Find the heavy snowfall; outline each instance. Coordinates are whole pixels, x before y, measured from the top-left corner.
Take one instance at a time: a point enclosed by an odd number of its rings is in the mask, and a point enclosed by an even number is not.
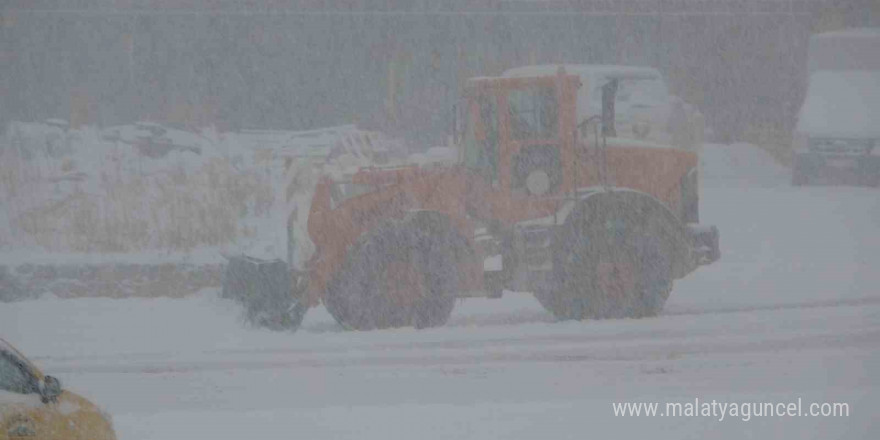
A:
[[[24,405],[4,361],[18,356],[97,406],[119,440],[215,438],[395,439],[770,438],[869,439],[880,433],[880,165],[880,107],[880,57],[833,69],[875,49],[825,45],[817,33],[880,42],[880,8],[870,2],[814,0],[735,2],[719,10],[687,0],[666,15],[652,0],[607,9],[598,2],[456,1],[442,7],[346,2],[346,7],[298,2],[192,2],[157,2],[24,2],[0,7],[0,213],[0,439],[58,438],[57,432],[41,431],[42,414],[77,414],[48,393],[47,377],[35,377],[34,399]],[[333,239],[314,232],[323,181],[345,182],[326,197],[335,213],[389,186],[358,184],[358,172],[414,167],[436,173],[466,164],[469,136],[488,139],[487,107],[508,105],[507,96],[483,107],[466,78],[518,87],[543,72],[535,66],[612,66],[588,81],[614,80],[618,134],[607,130],[608,96],[578,95],[570,104],[603,118],[582,141],[604,155],[624,144],[649,151],[683,150],[697,158],[699,224],[718,228],[720,259],[702,260],[677,280],[657,313],[562,320],[525,289],[499,288],[501,295],[457,290],[451,315],[444,322],[358,325],[307,285],[364,286],[366,281],[333,284],[343,273],[369,270],[341,263],[327,282],[316,268]],[[798,416],[759,414],[660,414],[669,405],[713,402],[749,407],[803,402]],[[236,281],[240,295],[230,295],[228,265],[241,255],[282,264],[284,287],[256,277]],[[541,198],[568,184],[544,173],[523,178],[529,197]],[[484,273],[498,273],[511,262],[504,247],[478,263]],[[403,282],[387,289],[430,295],[437,282]],[[660,404],[657,415],[620,414],[619,404]],[[284,290],[284,301],[256,307],[249,294]],[[810,403],[845,405],[846,414],[805,414]],[[494,116],[500,132],[515,115],[513,105]],[[345,218],[354,230],[369,221],[366,214]],[[503,178],[503,152],[488,186]],[[475,242],[494,227],[489,219],[474,232]],[[680,113],[688,117],[682,132],[670,120]],[[835,157],[815,159],[835,147]],[[366,238],[342,246],[349,252]],[[586,160],[608,161],[599,152]]]

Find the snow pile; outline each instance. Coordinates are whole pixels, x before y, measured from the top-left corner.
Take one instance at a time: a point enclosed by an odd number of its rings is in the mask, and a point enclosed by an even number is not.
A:
[[[265,216],[272,206],[272,186],[253,162],[252,155],[239,151],[222,136],[198,137],[198,145],[189,145],[174,132],[160,139],[168,144],[144,140],[126,133],[128,126],[101,131],[90,127],[64,132],[59,139],[57,128],[41,124],[12,124],[1,142],[6,146],[0,150],[0,232],[0,247],[20,249],[26,248],[66,252],[127,252],[155,249],[171,251],[189,251],[198,247],[220,245],[255,232],[243,228],[239,219]],[[57,149],[48,139],[64,147]]]
[[[367,132],[350,125],[302,132],[259,130],[246,130],[239,133],[218,133],[210,129],[197,133],[144,122],[101,130],[91,127],[68,131],[62,120],[44,123],[11,123],[0,142],[0,249],[82,253],[124,253],[158,251],[184,253],[209,248],[219,252],[244,252],[256,256],[286,259],[287,255],[287,216],[298,213],[294,228],[299,262],[307,260],[309,243],[305,228],[312,191],[321,172],[343,179],[361,167],[380,165],[405,156],[402,145],[375,132]]]

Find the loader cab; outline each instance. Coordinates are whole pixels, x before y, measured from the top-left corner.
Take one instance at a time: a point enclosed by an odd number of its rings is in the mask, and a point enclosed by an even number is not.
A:
[[[461,164],[479,178],[500,198],[527,202],[540,200],[570,190],[574,184],[571,175],[573,162],[574,122],[576,107],[576,93],[581,81],[577,76],[565,74],[561,69],[557,75],[528,78],[475,78],[468,81],[465,93],[465,125],[460,142],[459,159]]]
[[[503,72],[502,77],[509,78],[543,76],[553,76],[563,67],[568,74],[577,75],[583,84],[576,94],[576,118],[579,123],[591,118],[601,119],[601,128],[604,135],[611,138],[641,140],[664,144],[671,141],[667,126],[668,121],[673,112],[674,102],[678,101],[670,95],[662,74],[658,69],[645,66],[586,64],[546,64],[515,67]]]

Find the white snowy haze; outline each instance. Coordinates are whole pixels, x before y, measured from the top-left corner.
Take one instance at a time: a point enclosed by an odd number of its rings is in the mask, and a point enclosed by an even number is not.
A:
[[[418,439],[751,438],[880,439],[880,106],[880,3],[873,0],[6,0],[0,2],[0,438],[237,439]]]

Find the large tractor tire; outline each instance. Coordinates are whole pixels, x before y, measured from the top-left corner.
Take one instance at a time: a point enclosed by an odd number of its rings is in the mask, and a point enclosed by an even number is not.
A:
[[[235,300],[243,305],[245,319],[251,324],[275,330],[296,330],[302,321],[308,308],[301,299],[303,288],[294,282],[287,264],[280,260],[264,260],[243,256],[237,256],[229,258],[224,276],[221,297]]]
[[[617,200],[613,197],[604,197],[585,204],[571,214],[564,225],[558,230],[553,245],[553,272],[545,284],[535,292],[538,301],[559,319],[599,319],[655,316],[660,312],[672,289],[672,236],[664,226],[664,221],[651,206],[634,206],[625,199]]]
[[[412,326],[419,328],[440,326],[446,323],[453,309],[457,294],[459,275],[457,270],[455,245],[457,236],[435,218],[396,222],[388,222],[367,233],[348,253],[346,260],[330,282],[324,298],[324,303],[328,311],[343,327],[356,330],[368,330]]]

